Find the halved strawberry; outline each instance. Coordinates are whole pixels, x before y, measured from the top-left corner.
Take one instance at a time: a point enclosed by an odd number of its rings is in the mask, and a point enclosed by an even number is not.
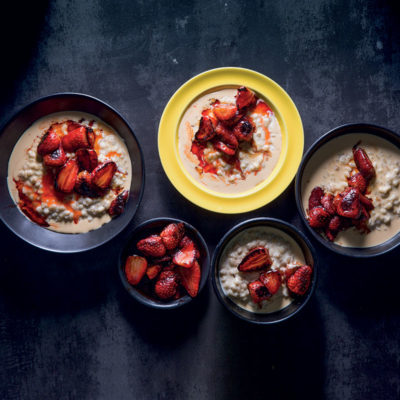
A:
[[[263,283],[268,290],[272,297],[279,289],[280,288],[282,283],[282,279],[280,273],[277,271],[269,271],[265,273],[263,273],[259,276],[259,280]]]
[[[218,103],[214,105],[213,110],[214,113],[218,120],[223,121],[229,120],[233,118],[236,114],[237,112],[237,108],[235,105],[226,103]]]
[[[125,265],[125,274],[129,283],[133,285],[137,285],[141,280],[146,272],[147,266],[147,260],[143,257],[136,255],[132,255],[127,258]]]
[[[180,242],[185,232],[184,225],[183,223],[171,223],[164,228],[160,234],[160,235],[167,250],[172,250],[176,248]]]
[[[90,172],[95,168],[97,167],[98,163],[98,159],[96,151],[92,149],[85,148],[81,148],[76,151],[76,157],[79,165],[81,169],[86,170]]]
[[[147,277],[151,280],[155,278],[158,275],[162,268],[160,265],[152,265],[147,267],[146,273]]]
[[[240,263],[237,269],[242,272],[247,272],[256,271],[260,270],[265,269],[272,265],[272,261],[270,257],[268,249],[264,247],[257,247],[250,250]]]
[[[256,102],[256,97],[254,92],[249,89],[245,87],[240,87],[237,92],[236,97],[236,105],[239,110],[242,110],[248,107],[249,107],[253,106]]]
[[[193,246],[195,250],[195,258],[199,258],[200,256],[200,252],[197,247],[193,240],[188,236],[187,235],[183,237],[179,244],[179,248],[181,248],[181,249],[189,245]]]
[[[248,283],[248,287],[249,293],[253,302],[257,304],[261,303],[261,301],[266,300],[268,300],[271,296],[271,295],[268,290],[262,282],[258,280],[255,281]]]
[[[44,156],[44,155],[49,154],[57,150],[61,144],[61,140],[59,136],[53,131],[50,128],[43,136],[37,148],[37,151],[39,155]]]
[[[215,136],[215,132],[211,118],[208,116],[202,116],[200,120],[199,128],[195,135],[195,139],[200,142],[202,142],[207,141],[211,139]]]
[[[309,265],[304,265],[297,269],[293,275],[287,280],[287,286],[290,291],[294,294],[302,296],[306,293],[309,287],[311,281],[312,269]]]
[[[63,165],[64,165],[67,160],[66,154],[65,153],[61,145],[60,143],[60,145],[57,149],[50,153],[43,156],[43,161],[46,166],[53,167],[59,167]]]
[[[180,249],[175,253],[172,260],[174,264],[185,268],[191,268],[195,260],[198,251],[197,250],[195,246],[193,241],[190,241],[190,242]]]
[[[94,190],[91,181],[91,174],[87,171],[82,171],[78,173],[78,174],[74,188],[76,192],[84,196],[93,197],[97,197],[98,193]]]
[[[156,283],[154,289],[156,294],[159,298],[164,300],[169,299],[175,296],[178,287],[177,278],[177,274],[172,271],[163,271],[159,276],[159,278]]]
[[[199,263],[195,260],[191,268],[186,268],[178,267],[178,271],[181,279],[181,283],[191,297],[196,297],[198,293],[201,277],[201,269]]]
[[[107,189],[110,185],[113,177],[117,169],[117,165],[112,161],[108,161],[98,166],[92,171],[92,184],[98,188],[102,190]]]
[[[66,152],[72,152],[80,148],[85,148],[92,147],[94,143],[94,134],[92,130],[81,125],[80,127],[68,132],[62,139],[62,144]]]
[[[240,141],[244,141],[248,142],[252,140],[253,136],[253,133],[255,129],[255,126],[251,120],[247,117],[243,117],[234,127],[233,129],[233,133],[239,142]]]
[[[71,159],[65,163],[58,173],[55,182],[55,186],[56,190],[66,193],[69,193],[73,191],[78,175],[79,167],[75,159]]]
[[[146,255],[152,257],[163,257],[166,253],[166,249],[164,244],[160,236],[156,235],[152,235],[148,237],[141,240],[137,243],[137,249],[144,253]]]
[[[116,197],[111,203],[109,208],[109,212],[110,216],[115,217],[121,215],[123,212],[126,204],[129,197],[129,191],[125,190],[121,192],[116,196]]]

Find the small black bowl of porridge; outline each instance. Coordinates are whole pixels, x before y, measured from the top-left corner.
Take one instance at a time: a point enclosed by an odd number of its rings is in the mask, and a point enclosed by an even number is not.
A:
[[[286,320],[299,312],[306,304],[314,292],[317,276],[317,264],[315,252],[310,242],[297,228],[281,220],[270,218],[255,218],[241,223],[229,230],[219,242],[214,253],[212,263],[212,280],[214,289],[219,300],[228,310],[241,319],[258,324],[273,324]]]

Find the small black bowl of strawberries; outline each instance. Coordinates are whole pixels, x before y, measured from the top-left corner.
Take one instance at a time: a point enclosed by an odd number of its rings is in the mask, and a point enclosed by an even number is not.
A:
[[[135,228],[120,256],[119,269],[119,274],[123,285],[130,295],[141,303],[152,308],[169,309],[179,307],[197,297],[207,281],[210,267],[208,248],[199,231],[189,224],[183,221],[171,218],[156,218],[147,221]]]

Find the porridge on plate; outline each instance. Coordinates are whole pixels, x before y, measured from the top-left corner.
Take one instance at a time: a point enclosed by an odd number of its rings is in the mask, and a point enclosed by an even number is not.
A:
[[[304,171],[302,182],[302,198],[303,208],[307,213],[310,226],[318,230],[323,236],[337,244],[346,247],[371,247],[387,241],[400,231],[400,150],[392,143],[376,135],[360,133],[342,135],[331,140],[320,148],[310,159]],[[327,206],[318,194],[333,197],[333,210],[328,209],[332,206]],[[336,218],[337,228],[331,232],[332,218]],[[348,210],[342,208],[343,203]],[[317,219],[311,220],[317,215]]]
[[[82,233],[98,228],[123,212],[125,204],[128,199],[131,180],[131,162],[126,145],[117,133],[108,125],[94,115],[72,111],[50,114],[36,121],[25,131],[16,144],[9,159],[7,180],[10,195],[21,211],[34,222],[48,229],[63,233]]]
[[[270,313],[287,307],[296,296],[302,296],[307,292],[311,280],[312,270],[310,266],[305,265],[305,260],[302,250],[295,240],[281,230],[265,226],[258,226],[245,229],[233,237],[224,248],[220,259],[218,273],[222,289],[226,296],[239,306],[249,311],[257,313]]]
[[[265,101],[259,98],[250,90],[244,87],[219,89],[203,95],[193,102],[184,113],[179,126],[179,154],[184,167],[192,177],[210,190],[225,193],[239,193],[253,188],[268,178],[276,165],[281,154],[282,136],[280,125],[273,111]]]

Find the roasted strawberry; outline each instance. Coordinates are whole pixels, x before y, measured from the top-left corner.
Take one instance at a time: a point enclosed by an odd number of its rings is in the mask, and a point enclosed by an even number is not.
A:
[[[368,183],[367,181],[360,172],[358,172],[350,177],[349,179],[348,177],[348,182],[349,186],[353,187],[357,189],[363,194],[365,193],[368,185]]]
[[[174,253],[173,260],[172,260],[174,264],[185,268],[191,268],[193,264],[198,253],[198,251],[193,241],[190,241],[183,247]]]
[[[268,300],[271,296],[270,292],[262,282],[258,280],[255,281],[248,283],[248,287],[249,293],[253,302],[257,304],[261,303],[264,300]]]
[[[287,280],[287,286],[291,293],[301,296],[307,292],[311,281],[312,269],[309,265],[305,265],[297,269],[295,273]]]
[[[164,300],[169,299],[175,296],[178,286],[176,273],[172,271],[163,271],[159,276],[159,278],[156,283],[154,289],[156,294],[159,298]]]
[[[102,190],[107,189],[110,185],[113,177],[117,169],[117,165],[112,161],[108,161],[98,166],[92,171],[92,184],[98,188]]]
[[[337,232],[341,229],[343,225],[342,223],[342,219],[340,216],[336,215],[332,217],[329,223],[328,228],[330,231]]]
[[[176,248],[183,237],[185,231],[183,223],[171,223],[164,228],[160,234],[160,235],[167,250],[172,250]]]
[[[19,207],[22,212],[31,220],[40,226],[44,227],[48,227],[49,225],[43,216],[36,211],[31,205],[23,201],[19,201]]]
[[[333,202],[334,198],[334,196],[330,193],[325,193],[321,199],[321,204],[326,211],[331,215],[334,215],[336,211],[335,210]]]
[[[220,121],[226,121],[231,119],[235,116],[237,112],[237,108],[236,106],[232,104],[223,103],[219,103],[215,105],[214,104],[213,111],[215,115],[218,119]]]
[[[308,219],[309,225],[313,228],[321,228],[325,226],[329,223],[330,218],[330,214],[321,206],[318,206],[313,208],[309,211],[309,215]]]
[[[76,151],[76,155],[77,161],[81,169],[91,172],[93,169],[97,167],[98,163],[98,159],[96,151],[92,149],[85,148],[81,148]]]
[[[111,203],[109,208],[109,212],[110,216],[115,217],[121,215],[123,212],[126,204],[129,197],[129,191],[125,190],[121,192],[116,196],[116,197]]]
[[[44,156],[44,155],[49,154],[57,150],[61,144],[61,140],[59,136],[53,131],[50,128],[43,136],[37,148],[37,151],[39,155]]]
[[[180,276],[181,283],[191,297],[196,297],[198,293],[201,277],[201,269],[199,263],[195,260],[191,268],[186,268],[178,267],[178,272]]]
[[[321,187],[317,186],[318,187],[313,188],[310,195],[308,205],[308,210],[310,211],[314,208],[320,206],[321,206],[321,200],[324,195],[324,191]]]
[[[232,132],[230,129],[226,128],[223,124],[219,123],[218,124],[215,130],[218,136],[218,138],[230,148],[236,150],[238,146],[238,141],[236,137]]]
[[[290,263],[285,266],[283,273],[283,277],[287,282],[287,279],[294,274],[294,273],[302,264],[297,263],[299,262],[293,262],[295,263]]]
[[[146,272],[147,266],[147,260],[143,257],[136,255],[132,255],[127,258],[125,265],[125,274],[127,279],[129,283],[133,285],[137,285],[141,280]]]
[[[83,126],[79,123],[75,121],[69,120],[67,122],[67,132],[70,132]]]
[[[270,257],[268,249],[264,247],[257,247],[250,250],[246,256],[243,259],[238,266],[238,270],[242,272],[249,272],[261,270],[266,269],[272,265],[272,261]]]
[[[69,193],[73,191],[78,175],[79,167],[75,159],[71,159],[64,164],[64,165],[59,171],[56,178],[55,182],[55,186],[56,190],[66,193]]]
[[[97,197],[98,193],[94,190],[92,185],[91,182],[91,174],[87,171],[82,171],[80,172],[79,172],[76,180],[75,187],[74,187],[76,192],[84,196],[93,197]]]
[[[46,166],[53,167],[60,167],[66,163],[67,159],[66,155],[61,145],[60,143],[60,146],[54,151],[50,153],[43,156],[43,161]]]
[[[85,148],[92,147],[94,143],[94,134],[92,130],[81,125],[80,127],[68,132],[62,139],[62,144],[66,152],[72,152],[80,148]]]
[[[195,135],[195,139],[200,142],[208,141],[208,140],[212,139],[215,135],[216,134],[214,128],[211,118],[208,116],[202,116],[200,120],[199,128]]]
[[[146,255],[152,257],[163,257],[166,253],[166,249],[160,236],[156,235],[153,235],[141,240],[137,243],[137,249],[139,250]]]
[[[235,126],[233,130],[233,134],[234,134],[238,141],[244,141],[248,142],[252,140],[253,136],[253,132],[255,131],[255,126],[252,122],[249,117],[243,117]]]
[[[160,265],[152,265],[147,268],[146,273],[147,277],[151,280],[155,278],[158,275],[162,268]]]
[[[256,97],[253,91],[245,87],[240,87],[237,92],[236,97],[236,105],[239,110],[244,110],[242,109],[248,108],[256,104]]]
[[[200,252],[192,239],[188,236],[184,236],[180,242],[179,244],[179,248],[181,249],[185,247],[190,245],[191,247],[192,245],[195,250],[195,258],[199,258],[200,256]]]
[[[356,219],[360,216],[361,212],[360,193],[358,189],[349,187],[342,192],[337,194],[334,199],[334,203],[336,210],[337,214],[343,217],[347,218]]]
[[[214,142],[214,148],[228,155],[228,156],[232,156],[235,155],[236,151],[236,150],[229,147],[225,143],[221,141],[216,141],[218,142]]]
[[[263,273],[259,276],[259,280],[263,283],[268,290],[271,296],[275,294],[279,289],[281,287],[282,281],[281,274],[277,271],[269,271],[264,273]]]
[[[360,193],[360,201],[364,207],[367,211],[370,211],[374,209],[374,205],[373,204],[372,199],[371,199]]]
[[[358,169],[363,177],[368,181],[374,177],[375,175],[375,171],[374,167],[365,150],[360,147],[359,147],[357,143],[353,148],[353,153],[354,161]]]

